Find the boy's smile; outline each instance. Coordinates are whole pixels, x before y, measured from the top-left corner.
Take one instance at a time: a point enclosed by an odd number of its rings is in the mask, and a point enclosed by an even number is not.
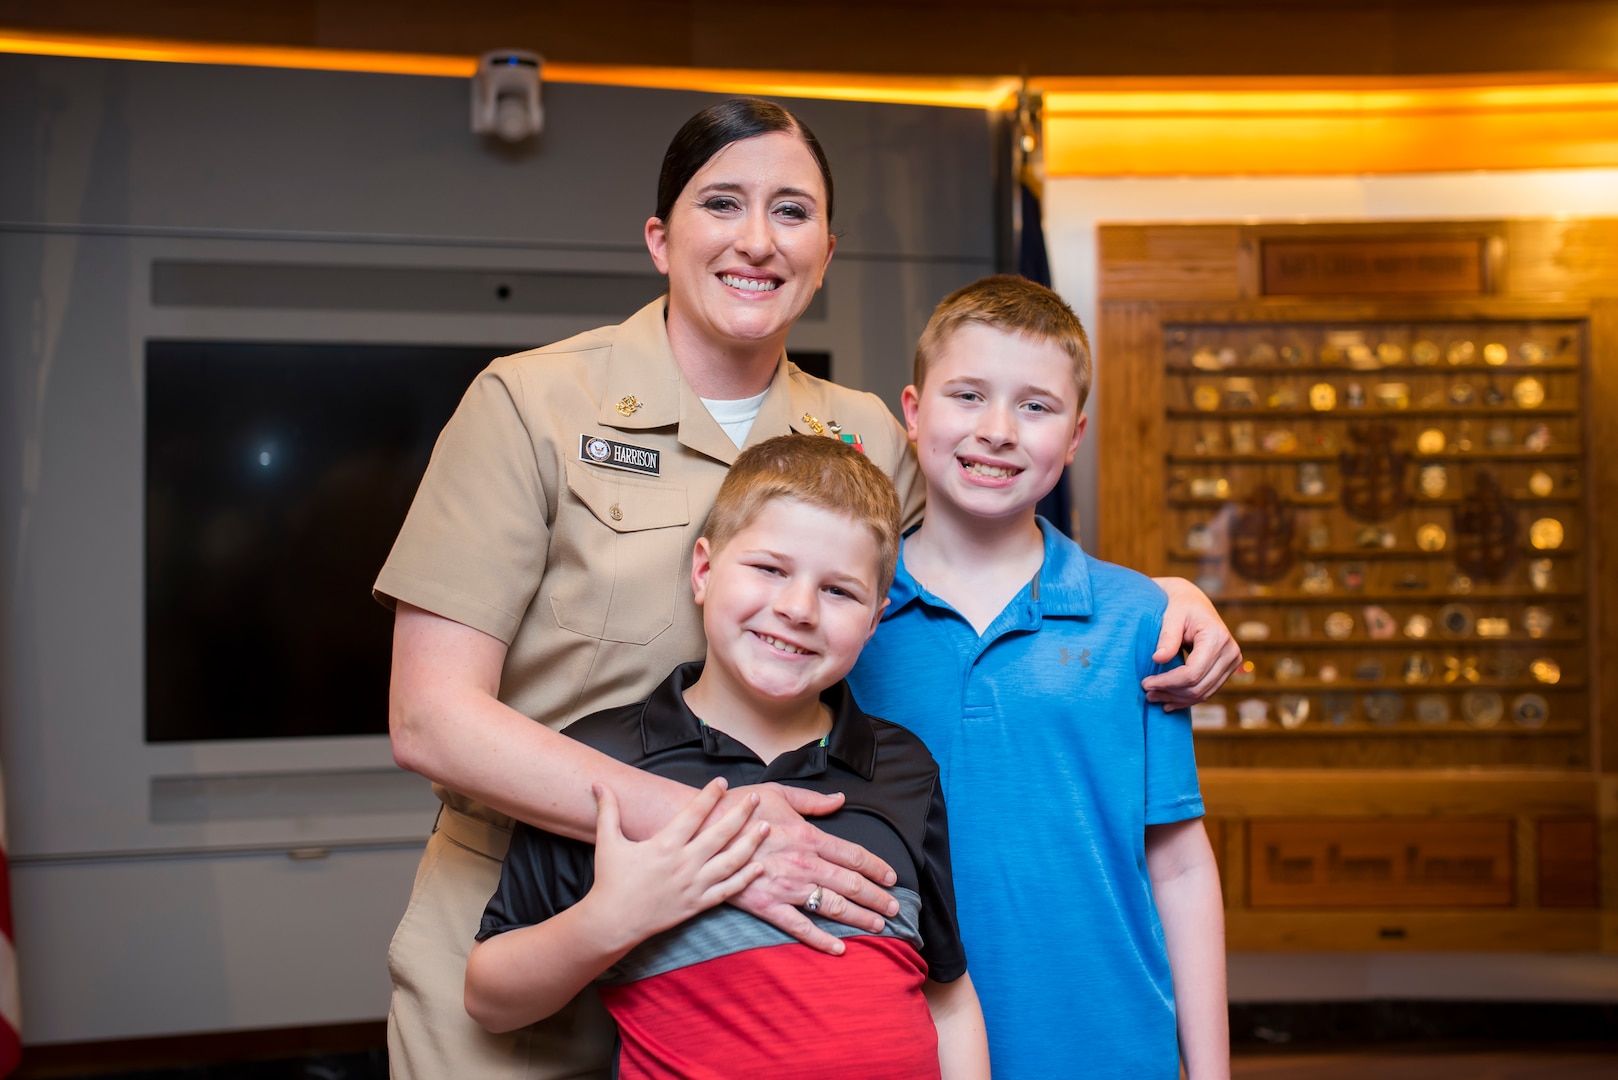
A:
[[[875,593],[880,551],[871,530],[846,514],[779,497],[764,504],[753,520],[715,553],[705,537],[694,551],[692,581],[696,602],[702,606],[708,660],[701,679],[707,693],[721,694],[731,708],[751,712],[778,710],[788,719],[796,706],[817,708],[818,694],[848,673],[873,630],[887,599]],[[725,712],[699,713],[712,723]]]
[[[902,401],[909,435],[916,444],[920,466],[928,486],[929,514],[943,508],[957,508],[976,518],[1008,519],[1027,513],[1060,481],[1062,469],[1073,460],[1085,426],[1070,356],[1056,343],[971,322],[953,333],[931,356],[922,388],[906,387]]]

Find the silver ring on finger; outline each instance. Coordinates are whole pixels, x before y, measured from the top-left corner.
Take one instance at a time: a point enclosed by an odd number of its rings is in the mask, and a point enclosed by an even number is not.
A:
[[[817,884],[803,905],[804,909],[810,913],[818,912],[820,908],[824,895],[824,891],[823,887]]]

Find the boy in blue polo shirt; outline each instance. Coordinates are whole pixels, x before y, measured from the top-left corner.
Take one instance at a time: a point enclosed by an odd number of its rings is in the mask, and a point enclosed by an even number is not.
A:
[[[1037,501],[1059,482],[1083,435],[1091,366],[1087,338],[1076,316],[1056,294],[1025,279],[996,275],[954,292],[939,305],[921,337],[903,408],[927,486],[926,519],[904,542],[888,609],[849,680],[862,706],[912,728],[937,759],[952,820],[951,845],[959,921],[988,1028],[991,1060],[996,1078],[1095,1076],[1177,1077],[1182,1056],[1191,1080],[1229,1076],[1223,921],[1216,867],[1205,831],[1189,723],[1148,700],[1140,680],[1165,669],[1154,661],[1166,596],[1147,577],[1091,558],[1034,513]]]

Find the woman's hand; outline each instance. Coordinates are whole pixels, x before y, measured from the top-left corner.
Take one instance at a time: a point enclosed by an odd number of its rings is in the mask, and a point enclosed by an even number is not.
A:
[[[1194,584],[1181,578],[1154,578],[1169,598],[1154,659],[1158,664],[1171,660],[1183,645],[1191,647],[1182,667],[1144,679],[1142,683],[1149,701],[1163,703],[1168,712],[1205,701],[1217,691],[1242,662],[1242,655],[1239,647],[1206,594]]]
[[[630,947],[736,896],[765,872],[763,864],[750,860],[772,828],[769,822],[752,820],[760,801],[757,795],[747,793],[716,813],[727,784],[718,777],[710,782],[656,834],[641,843],[628,839],[621,830],[619,803],[612,789],[601,783],[592,787],[598,804],[594,883],[586,900],[594,922]]]
[[[885,917],[898,914],[898,901],[885,889],[897,879],[891,867],[856,844],[829,835],[803,819],[807,816],[822,816],[841,808],[844,798],[772,783],[735,789],[726,800],[751,795],[759,799],[753,820],[769,823],[770,829],[758,848],[755,861],[763,864],[764,872],[730,902],[814,948],[838,956],[845,950],[842,941],[817,927],[801,908],[818,887],[822,891],[817,914],[873,934],[884,928]]]

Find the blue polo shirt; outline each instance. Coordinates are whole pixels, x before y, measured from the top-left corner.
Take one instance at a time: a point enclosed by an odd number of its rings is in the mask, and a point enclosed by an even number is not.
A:
[[[951,851],[962,939],[986,1019],[996,1078],[1099,1076],[1178,1077],[1178,1054],[1171,975],[1145,861],[1145,827],[1203,815],[1188,718],[1147,702],[1140,679],[1166,668],[1152,659],[1167,598],[1153,582],[1138,573],[1093,559],[1042,519],[1045,549],[1043,568],[980,636],[952,607],[923,588],[900,561],[887,612],[849,679],[862,709],[907,726],[921,737],[939,764],[951,825]]]

